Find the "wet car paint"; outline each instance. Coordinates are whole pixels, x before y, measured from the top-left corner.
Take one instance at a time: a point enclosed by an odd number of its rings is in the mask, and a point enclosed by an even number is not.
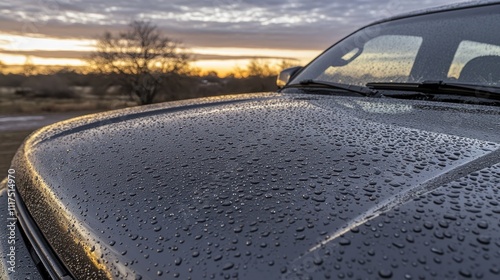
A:
[[[22,238],[21,232],[19,231],[19,227],[16,227],[13,233],[15,242],[10,242],[9,244],[10,231],[0,231],[0,254],[2,257],[0,261],[0,271],[5,274],[0,274],[0,279],[4,279],[8,277],[5,273],[9,271],[9,268],[13,267],[14,273],[9,274],[15,279],[24,279],[39,280],[43,279],[39,273]],[[0,205],[8,205],[8,194],[7,189],[2,187],[7,185],[6,179],[5,181],[0,182]],[[12,221],[9,219],[8,211],[0,211],[0,220],[5,221]],[[14,254],[11,250],[11,247],[15,247]],[[14,258],[10,259],[12,255]],[[7,223],[6,227],[10,223]]]
[[[500,257],[500,237],[494,234],[500,229],[499,162],[500,136],[498,132],[500,109],[495,107],[397,100],[268,93],[178,102],[113,112],[68,121],[40,130],[31,136],[15,157],[15,167],[22,175],[19,191],[32,216],[57,254],[74,275],[80,278],[240,278],[244,279],[316,276],[320,278],[409,277],[483,277],[488,280],[498,276]]]

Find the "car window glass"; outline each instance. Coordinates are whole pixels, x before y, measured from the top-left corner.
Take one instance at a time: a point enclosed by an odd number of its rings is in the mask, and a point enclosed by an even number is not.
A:
[[[346,64],[339,66],[329,66],[318,78],[322,80],[333,81],[349,84],[363,84],[359,81],[391,81],[406,82],[410,74],[414,62],[422,42],[422,38],[417,36],[395,35],[386,35],[376,37],[365,43],[360,53],[358,47],[346,53],[341,59],[346,60],[353,59]]]
[[[426,81],[455,80],[459,83],[500,86],[500,38],[492,35],[498,29],[500,21],[500,7],[488,6],[467,10],[459,9],[444,13],[433,13],[421,16],[398,19],[371,25],[357,31],[336,44],[319,56],[292,79],[289,84],[296,84],[306,80],[315,80],[363,86],[375,82],[419,82]]]
[[[465,65],[469,62],[475,58],[489,56],[500,56],[500,46],[496,45],[483,43],[473,41],[463,40],[459,45],[456,52],[452,63],[448,73],[448,78],[452,80],[459,79],[461,73]]]

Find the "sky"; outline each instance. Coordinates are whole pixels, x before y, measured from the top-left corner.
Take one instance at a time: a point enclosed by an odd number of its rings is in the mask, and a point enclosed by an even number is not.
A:
[[[230,71],[236,67],[244,67],[250,58],[261,58],[276,61],[283,59],[295,59],[300,64],[305,64],[333,43],[359,28],[373,21],[411,11],[460,2],[447,0],[310,0],[109,0],[17,0],[0,2],[0,61],[7,65],[21,65],[28,61],[36,65],[63,65],[78,66],[85,65],[84,59],[94,50],[96,39],[106,31],[116,32],[125,30],[128,24],[134,20],[143,20],[152,21],[169,37],[183,42],[196,59],[193,65],[205,71],[214,70],[222,73]]]

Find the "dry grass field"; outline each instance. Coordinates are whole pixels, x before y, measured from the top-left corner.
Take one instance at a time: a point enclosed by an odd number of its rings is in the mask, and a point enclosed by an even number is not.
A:
[[[0,116],[20,113],[27,114],[33,114],[43,112],[61,112],[84,111],[102,111],[123,108],[137,105],[137,103],[121,96],[97,96],[83,92],[82,90],[76,91],[72,98],[24,96],[15,93],[16,88],[12,88],[0,87]]]

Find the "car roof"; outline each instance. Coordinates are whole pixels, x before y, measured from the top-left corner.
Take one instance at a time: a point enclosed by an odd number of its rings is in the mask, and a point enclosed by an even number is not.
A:
[[[389,17],[373,22],[368,25],[372,25],[399,19],[436,13],[448,11],[464,9],[468,8],[485,6],[492,5],[496,5],[500,4],[500,1],[496,0],[490,1],[486,0],[481,1],[472,1],[457,3],[449,4],[441,6],[430,8],[418,10],[397,15]]]

